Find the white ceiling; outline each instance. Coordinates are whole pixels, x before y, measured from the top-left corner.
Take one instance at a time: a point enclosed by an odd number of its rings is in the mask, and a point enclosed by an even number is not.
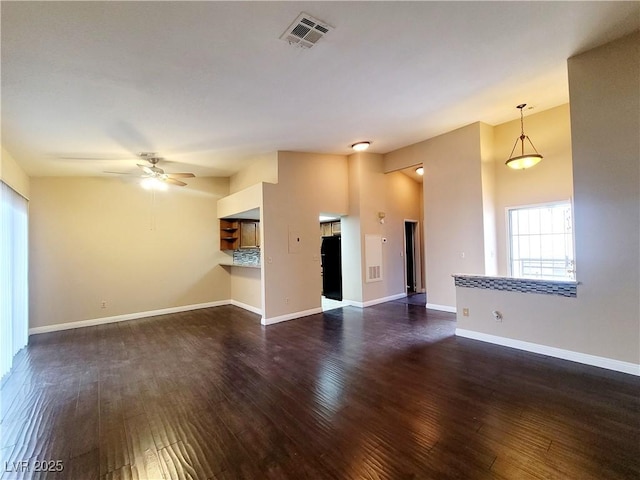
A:
[[[279,149],[348,154],[350,145],[359,140],[372,140],[371,152],[384,153],[479,120],[494,125],[519,117],[515,106],[526,101],[539,111],[568,102],[566,58],[640,28],[640,2],[630,2],[114,2],[1,2],[2,143],[30,175],[102,175],[104,170],[127,171],[135,169],[135,152],[154,151],[176,164],[164,164],[168,171],[192,171],[200,175],[230,175],[256,157]],[[303,10],[336,28],[309,50],[296,49],[278,37]]]

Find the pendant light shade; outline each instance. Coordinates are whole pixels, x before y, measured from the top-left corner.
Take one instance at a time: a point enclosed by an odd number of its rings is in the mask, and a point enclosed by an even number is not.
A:
[[[509,158],[506,162],[506,165],[514,169],[526,169],[535,165],[541,161],[543,157],[542,155],[538,153],[530,139],[524,132],[523,121],[523,110],[526,104],[521,104],[516,107],[520,110],[521,122],[521,135],[517,138],[515,142]],[[527,140],[534,153],[525,154],[525,140]],[[520,155],[513,157],[514,153],[519,140],[521,144]]]

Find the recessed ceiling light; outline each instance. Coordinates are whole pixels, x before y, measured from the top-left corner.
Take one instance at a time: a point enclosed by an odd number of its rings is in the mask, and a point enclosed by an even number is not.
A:
[[[361,141],[363,142],[358,142],[354,144],[351,146],[353,150],[358,151],[363,151],[369,148],[369,147],[371,143],[370,141]]]
[[[418,175],[423,176],[424,174],[424,169],[421,165],[421,167],[416,168],[416,170],[415,170]]]

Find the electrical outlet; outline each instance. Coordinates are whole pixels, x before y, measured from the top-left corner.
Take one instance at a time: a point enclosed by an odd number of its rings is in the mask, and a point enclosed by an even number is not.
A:
[[[286,304],[288,305],[290,301],[289,297],[286,297],[285,300],[285,304]]]
[[[107,301],[105,300],[104,299],[101,303],[101,307],[102,309],[106,309],[107,307]]]
[[[469,308],[463,308],[463,316],[468,317],[469,315]]]

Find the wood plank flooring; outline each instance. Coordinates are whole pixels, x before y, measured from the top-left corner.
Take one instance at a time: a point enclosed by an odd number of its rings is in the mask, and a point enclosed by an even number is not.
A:
[[[0,477],[4,479],[341,479],[640,479],[640,378],[455,337],[455,317],[402,300],[363,309],[348,307],[263,328],[257,316],[231,306],[32,336],[28,347],[19,354],[15,368],[0,390]],[[53,461],[44,469],[64,468],[61,472],[35,472],[43,460]]]

